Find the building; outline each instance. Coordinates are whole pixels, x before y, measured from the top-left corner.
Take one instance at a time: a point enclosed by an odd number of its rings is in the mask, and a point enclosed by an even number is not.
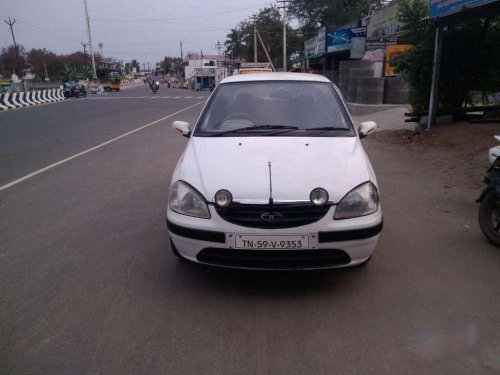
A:
[[[210,87],[210,81],[214,80],[216,85],[224,78],[232,74],[232,67],[235,63],[224,55],[205,55],[201,53],[188,52],[183,61],[184,77],[187,82],[192,82],[193,88],[198,88],[202,90],[208,90]]]

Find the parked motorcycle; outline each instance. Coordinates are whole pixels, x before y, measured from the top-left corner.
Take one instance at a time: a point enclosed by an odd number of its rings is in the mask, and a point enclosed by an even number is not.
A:
[[[155,81],[151,82],[150,86],[152,90],[152,91],[155,95],[159,89],[160,85],[159,87],[159,83],[158,81],[154,82]]]
[[[491,164],[483,181],[486,185],[481,195],[477,201],[480,203],[479,212],[479,223],[481,230],[487,239],[495,245],[500,247],[500,145],[489,149],[489,159]],[[495,139],[500,142],[500,136],[496,135]]]

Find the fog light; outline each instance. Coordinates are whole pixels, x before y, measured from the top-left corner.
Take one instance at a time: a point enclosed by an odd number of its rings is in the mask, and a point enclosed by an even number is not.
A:
[[[317,206],[321,206],[325,205],[328,201],[329,197],[328,193],[325,189],[321,188],[315,188],[310,194],[310,199],[313,204]]]
[[[222,208],[226,208],[227,207],[232,203],[233,198],[230,192],[226,190],[222,189],[224,190],[219,190],[215,195],[214,200],[216,205]]]

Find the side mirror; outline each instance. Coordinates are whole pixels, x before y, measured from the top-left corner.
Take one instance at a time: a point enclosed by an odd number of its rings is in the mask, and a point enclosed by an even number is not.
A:
[[[377,125],[376,122],[372,121],[365,121],[367,122],[362,122],[359,127],[358,132],[361,139],[366,137],[372,133],[373,133],[373,131],[377,129]]]
[[[191,130],[190,125],[188,122],[182,121],[174,121],[172,124],[173,129],[175,130],[183,136],[189,138],[191,134]]]

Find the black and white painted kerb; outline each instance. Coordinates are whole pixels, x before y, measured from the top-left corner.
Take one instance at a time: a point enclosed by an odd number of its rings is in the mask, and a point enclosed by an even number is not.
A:
[[[64,99],[63,89],[57,89],[53,88],[53,89],[40,90],[36,91],[22,92],[18,92],[6,94],[0,94],[0,110],[4,110],[13,109],[43,104],[56,102],[65,100]]]

